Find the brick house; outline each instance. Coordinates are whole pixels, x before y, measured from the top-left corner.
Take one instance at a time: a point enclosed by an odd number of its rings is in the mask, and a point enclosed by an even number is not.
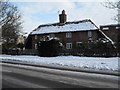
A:
[[[101,25],[100,28],[102,31],[103,32],[110,38],[114,41],[112,42],[117,42],[118,38],[118,32],[120,32],[120,24],[112,24],[110,25]]]
[[[25,48],[28,49],[37,49],[37,42],[41,41],[39,40],[44,40],[45,38],[50,37],[55,38],[55,37],[59,38],[62,43],[66,49],[72,49],[76,47],[81,44],[86,42],[87,43],[93,40],[97,40],[101,35],[103,36],[105,37],[104,33],[103,35],[102,34],[98,27],[89,19],[78,21],[67,22],[67,15],[66,15],[64,10],[61,12],[63,13],[59,15],[59,21],[58,23],[46,24],[38,26],[37,28],[30,33],[26,41]]]

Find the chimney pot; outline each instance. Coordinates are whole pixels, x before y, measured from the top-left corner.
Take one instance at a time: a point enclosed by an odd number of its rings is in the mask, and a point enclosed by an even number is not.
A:
[[[65,14],[65,10],[64,11],[63,9],[62,14]]]

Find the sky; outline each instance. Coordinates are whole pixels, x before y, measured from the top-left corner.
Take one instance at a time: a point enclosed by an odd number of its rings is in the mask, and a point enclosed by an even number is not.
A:
[[[117,22],[113,20],[115,15],[117,14],[117,10],[112,10],[105,7],[104,6],[105,2],[104,2],[105,0],[72,0],[9,0],[9,1],[17,6],[20,11],[22,15],[22,17],[23,25],[22,23],[23,28],[22,30],[27,33],[29,34],[29,33],[40,25],[42,24],[46,24],[59,22],[59,15],[63,9],[66,11],[67,17],[67,21],[77,21],[87,19],[91,19],[99,28],[99,25],[105,25],[112,24],[116,24]]]

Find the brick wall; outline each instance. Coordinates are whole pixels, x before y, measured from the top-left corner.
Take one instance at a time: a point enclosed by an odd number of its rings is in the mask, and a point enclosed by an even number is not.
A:
[[[100,29],[110,38],[115,42],[117,41],[118,37],[118,32],[120,32],[120,25],[108,25],[104,26],[100,26]]]
[[[70,32],[72,33],[72,37],[70,38],[66,38],[66,32],[58,33],[54,33],[54,36],[60,38],[60,40],[66,48],[66,43],[72,43],[73,48],[77,47],[76,46],[76,42],[88,42],[88,38],[89,40],[88,35],[88,31],[82,31],[80,32]],[[37,39],[35,39],[35,35],[32,35],[32,49],[35,49],[35,43],[36,45],[38,41],[39,42],[42,36],[43,37],[46,37],[51,34],[44,34],[40,35],[41,34],[37,35]],[[91,29],[92,35],[92,39],[94,40],[98,39],[98,35],[97,30],[93,30],[93,32]]]

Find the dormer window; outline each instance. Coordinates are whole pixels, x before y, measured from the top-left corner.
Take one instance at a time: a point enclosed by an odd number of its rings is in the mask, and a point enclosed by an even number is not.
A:
[[[72,33],[70,32],[68,33],[66,33],[66,38],[72,38]]]

